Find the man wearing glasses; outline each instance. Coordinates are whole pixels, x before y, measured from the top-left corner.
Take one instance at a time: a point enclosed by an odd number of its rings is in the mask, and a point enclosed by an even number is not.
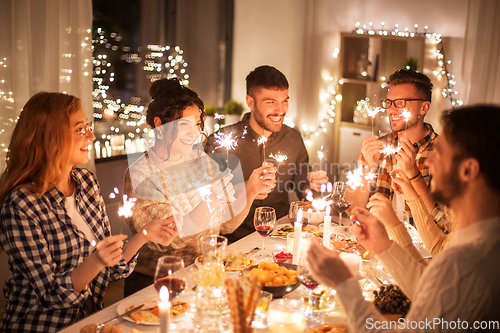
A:
[[[433,86],[430,79],[424,74],[411,70],[401,69],[391,75],[389,81],[390,87],[386,99],[382,101],[382,106],[386,109],[392,132],[380,138],[374,135],[367,137],[364,141],[358,162],[377,175],[376,181],[356,190],[354,194],[352,207],[365,207],[371,194],[378,192],[390,199],[395,199],[391,178],[391,172],[396,169],[401,169],[406,175],[423,201],[428,210],[440,224],[444,222],[442,210],[436,206],[430,195],[429,186],[431,178],[428,168],[424,165],[425,161],[432,152],[437,135],[430,124],[423,122],[430,107]],[[395,148],[399,147],[398,153],[386,155],[380,152],[383,148],[389,146]],[[400,203],[398,209],[406,209]],[[398,205],[393,202],[393,206]]]

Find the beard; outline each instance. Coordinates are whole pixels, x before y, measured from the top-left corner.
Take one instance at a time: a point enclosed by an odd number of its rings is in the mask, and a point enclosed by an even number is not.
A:
[[[437,182],[431,185],[431,196],[433,200],[442,204],[449,207],[452,200],[457,197],[463,193],[465,187],[464,183],[460,181],[458,174],[458,167],[459,161],[454,160],[450,172],[445,176],[443,176],[440,182],[440,188]]]
[[[265,130],[273,133],[278,132],[282,129],[283,122],[279,123],[280,124],[271,123],[271,121],[268,121],[266,116],[264,116],[256,107],[254,110],[254,118],[258,125]],[[275,114],[267,116],[276,117],[281,116],[278,114]]]

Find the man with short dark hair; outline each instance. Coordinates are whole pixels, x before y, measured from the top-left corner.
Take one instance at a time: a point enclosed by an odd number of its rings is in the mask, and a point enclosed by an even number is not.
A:
[[[396,198],[392,187],[391,172],[396,169],[401,169],[407,176],[430,212],[438,223],[444,218],[442,211],[431,198],[428,189],[431,179],[425,162],[434,149],[433,145],[437,135],[430,124],[424,122],[425,116],[429,110],[431,103],[432,90],[433,86],[430,79],[424,74],[411,70],[401,69],[391,75],[389,81],[390,87],[386,98],[382,103],[387,112],[392,132],[380,138],[376,136],[369,136],[364,140],[359,161],[360,165],[366,166],[368,170],[378,175],[374,183],[367,183],[355,190],[352,208],[366,206],[371,193],[378,192],[392,199]],[[386,155],[380,152],[385,147],[400,147],[399,151],[395,154]],[[397,209],[404,209],[403,205]]]
[[[284,118],[289,109],[288,82],[284,74],[272,66],[259,66],[249,73],[246,79],[247,93],[246,102],[251,112],[244,115],[241,121],[233,125],[223,127],[221,131],[237,137],[238,145],[230,154],[236,155],[241,163],[245,180],[250,176],[252,170],[261,166],[264,160],[274,163],[277,168],[276,187],[269,193],[265,193],[256,199],[247,217],[240,227],[227,237],[231,243],[255,231],[253,224],[253,215],[256,207],[263,206],[275,207],[277,219],[287,215],[289,208],[288,191],[295,191],[299,198],[304,198],[306,190],[310,188],[318,191],[320,185],[326,183],[328,179],[324,171],[311,172],[308,162],[308,155],[299,131],[283,124]],[[205,149],[206,153],[227,153],[224,148],[217,148],[216,138],[212,134],[208,139]],[[275,156],[279,154],[288,156],[285,161],[278,163],[271,155]],[[268,140],[264,143],[259,144],[259,139]],[[229,158],[229,166],[234,167]],[[217,162],[224,164],[225,160]],[[221,159],[224,155],[218,154]]]
[[[497,263],[500,255],[500,174],[497,169],[500,164],[500,132],[497,127],[500,122],[500,106],[474,106],[457,109],[442,116],[443,134],[436,139],[435,150],[426,162],[433,177],[431,192],[433,199],[447,205],[453,211],[455,218],[451,239],[444,249],[435,256],[426,268],[420,264],[398,244],[389,239],[382,223],[364,208],[354,209],[351,220],[360,222],[354,228],[354,234],[365,247],[373,251],[412,302],[409,312],[402,322],[393,323],[402,331],[418,328],[418,332],[496,331],[500,330],[500,308],[497,304],[500,297],[500,267]],[[314,242],[308,252],[308,260],[312,275],[319,283],[336,289],[336,295],[345,310],[351,330],[357,332],[367,331],[374,332],[373,328],[383,327],[383,318],[373,305],[365,301],[360,290],[357,277],[353,277],[336,252],[331,251]]]

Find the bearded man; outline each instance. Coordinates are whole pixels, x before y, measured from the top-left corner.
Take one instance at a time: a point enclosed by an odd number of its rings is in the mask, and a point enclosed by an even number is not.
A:
[[[308,162],[308,154],[299,131],[283,124],[284,118],[289,108],[288,82],[284,74],[275,68],[267,65],[255,68],[246,78],[246,102],[251,112],[244,115],[242,121],[229,126],[223,127],[220,131],[237,138],[237,148],[230,152],[229,165],[230,169],[239,162],[242,168],[244,177],[246,181],[254,169],[260,167],[264,161],[274,163],[277,168],[276,187],[267,193],[262,193],[254,202],[251,209],[244,222],[231,234],[227,235],[229,242],[233,242],[255,231],[253,223],[253,216],[256,207],[267,206],[275,208],[277,219],[288,214],[289,206],[288,191],[295,191],[299,198],[305,198],[305,193],[308,189],[319,190],[321,185],[329,181],[324,171],[312,172]],[[217,145],[216,137],[212,134],[208,139],[205,149],[208,154],[219,153],[211,156],[221,164],[227,162],[220,159],[226,155],[226,149]],[[287,159],[279,163],[270,156],[286,155]],[[235,161],[234,155],[240,160]]]

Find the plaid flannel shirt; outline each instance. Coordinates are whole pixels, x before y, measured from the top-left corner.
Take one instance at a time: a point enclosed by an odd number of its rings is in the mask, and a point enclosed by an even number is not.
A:
[[[392,188],[392,180],[390,174],[393,170],[397,168],[397,163],[396,156],[392,154],[387,156],[381,155],[378,164],[376,182],[373,182],[371,188],[372,193],[380,193],[392,200],[395,191]],[[425,162],[434,149],[434,142],[438,135],[433,129],[432,125],[424,122],[424,125],[428,131],[426,136],[419,141],[413,144],[417,151],[415,159],[416,164],[421,173],[426,184],[429,188],[432,177],[429,172],[429,168],[425,166]],[[396,131],[379,138],[387,146],[397,147],[399,144],[398,135]],[[431,213],[436,221],[441,227],[444,222],[445,217],[442,206],[437,203]],[[361,153],[359,161],[362,165],[366,164],[364,158]],[[405,209],[411,213],[407,204]]]
[[[106,267],[88,284],[85,290],[78,292],[74,290],[71,278],[71,271],[92,253],[93,247],[84,234],[72,222],[65,208],[66,197],[55,187],[38,197],[26,188],[17,189],[10,194],[2,206],[0,218],[0,242],[8,256],[9,266],[12,274],[4,284],[4,294],[7,300],[6,310],[3,320],[2,332],[54,332],[79,320],[93,312],[103,308],[103,296],[109,280],[115,280],[129,275],[135,266],[136,256],[127,264],[123,258],[113,267]],[[76,168],[70,173],[75,183],[75,197],[77,207],[82,217],[90,226],[98,242],[111,235],[111,230],[104,203],[96,177],[89,170]]]

